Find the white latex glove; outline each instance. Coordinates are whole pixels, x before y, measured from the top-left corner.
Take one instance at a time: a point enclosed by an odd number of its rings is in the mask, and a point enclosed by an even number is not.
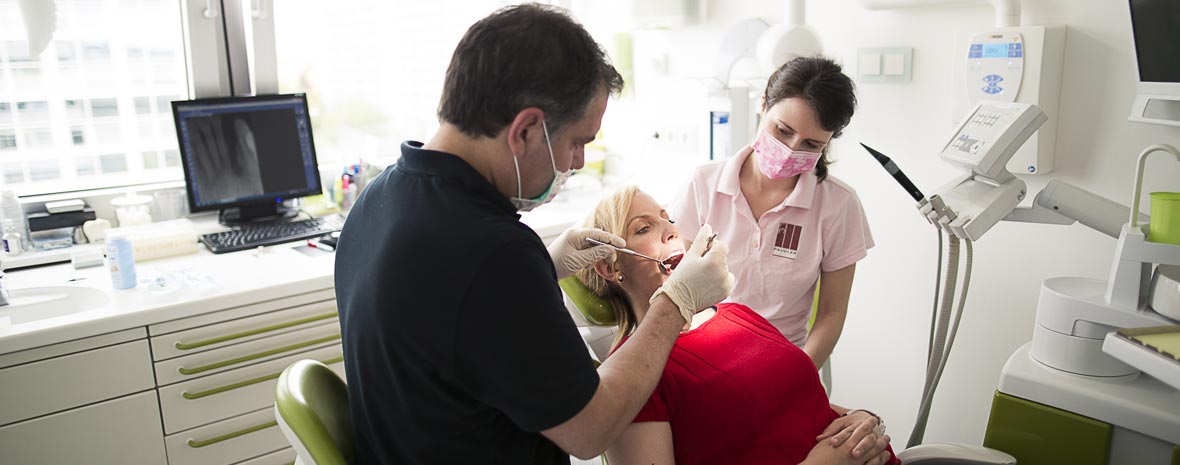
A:
[[[708,245],[713,234],[712,227],[706,223],[699,231],[689,250],[666,281],[651,297],[652,302],[661,292],[665,294],[676,304],[686,321],[690,321],[693,315],[720,302],[729,296],[733,290],[734,276],[728,271],[727,264],[728,245],[719,239],[715,239]]]
[[[625,248],[625,240],[615,235],[599,229],[591,228],[569,228],[548,246],[548,251],[554,263],[558,280],[564,279],[600,260],[614,257],[616,252],[613,248],[603,245],[593,245],[585,239],[592,238],[605,243],[609,243]]]

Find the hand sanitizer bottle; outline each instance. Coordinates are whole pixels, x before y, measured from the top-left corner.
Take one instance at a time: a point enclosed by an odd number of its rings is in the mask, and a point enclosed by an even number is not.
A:
[[[21,234],[17,232],[13,220],[9,218],[4,218],[0,223],[3,228],[3,234],[0,238],[2,238],[3,246],[5,254],[12,256],[18,255],[23,252],[22,239]]]
[[[137,281],[132,244],[124,233],[108,233],[106,240],[107,265],[111,274],[112,286],[116,289],[126,289],[135,288]]]

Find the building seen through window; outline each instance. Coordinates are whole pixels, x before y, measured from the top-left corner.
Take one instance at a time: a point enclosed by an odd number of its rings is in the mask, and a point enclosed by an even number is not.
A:
[[[0,182],[24,195],[61,191],[64,185],[74,190],[178,179],[182,178],[170,105],[171,100],[188,98],[179,0],[57,0],[57,25],[51,42],[39,55],[29,55],[27,34],[17,0],[0,0]]]

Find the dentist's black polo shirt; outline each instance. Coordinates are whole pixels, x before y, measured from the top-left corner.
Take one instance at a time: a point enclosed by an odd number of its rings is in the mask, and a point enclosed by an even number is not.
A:
[[[569,464],[569,456],[538,432],[569,420],[589,402],[600,380],[575,326],[565,310],[551,259],[537,233],[521,223],[513,205],[473,168],[455,155],[422,149],[419,142],[405,142],[400,160],[367,185],[349,214],[335,256],[335,284],[342,326],[345,366],[359,464]]]

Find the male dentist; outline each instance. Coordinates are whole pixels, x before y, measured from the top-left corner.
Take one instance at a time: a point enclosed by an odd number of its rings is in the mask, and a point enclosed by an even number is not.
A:
[[[583,165],[583,147],[596,137],[609,95],[619,93],[624,82],[586,30],[558,9],[532,4],[501,9],[472,26],[458,44],[447,71],[439,110],[440,128],[427,143],[404,142],[400,161],[368,185],[353,208],[342,232],[336,258],[336,290],[341,316],[347,376],[358,464],[568,464],[570,454],[587,459],[601,453],[633,419],[656,385],[671,348],[688,315],[722,301],[732,289],[724,244],[715,243],[706,254],[686,257],[654,299],[652,309],[629,341],[596,370],[566,310],[556,281],[615,252],[607,246],[587,247],[587,236],[624,246],[622,239],[598,230],[568,230],[548,248],[517,215],[551,200],[571,171]]]

